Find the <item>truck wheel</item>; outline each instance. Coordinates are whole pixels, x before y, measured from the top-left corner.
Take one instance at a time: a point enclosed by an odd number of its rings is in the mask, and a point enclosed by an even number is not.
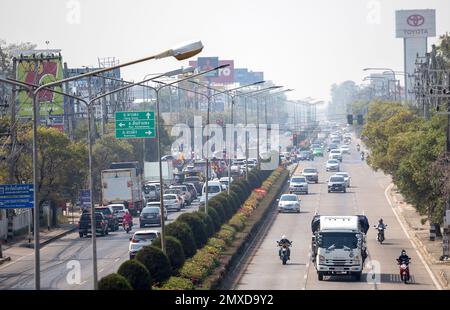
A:
[[[79,234],[80,238],[83,238],[84,234],[83,236],[83,233],[80,232]]]
[[[319,272],[318,273],[318,279],[319,281],[323,281],[323,273]]]
[[[318,180],[317,181],[316,179],[315,184],[318,184]]]
[[[345,187],[343,192],[346,193],[346,190]]]
[[[359,281],[357,282],[361,281],[361,276],[362,272],[359,272],[354,274],[355,281]]]
[[[105,236],[105,231],[103,230],[102,229],[101,236]]]

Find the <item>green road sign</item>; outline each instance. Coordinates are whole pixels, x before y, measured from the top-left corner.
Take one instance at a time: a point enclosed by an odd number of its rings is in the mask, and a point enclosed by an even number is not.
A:
[[[115,112],[115,126],[116,138],[153,138],[156,136],[155,123],[155,119],[154,112],[146,111],[141,111],[137,112]]]

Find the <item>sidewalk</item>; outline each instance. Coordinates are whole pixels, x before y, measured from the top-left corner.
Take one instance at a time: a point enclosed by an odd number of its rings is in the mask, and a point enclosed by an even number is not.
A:
[[[439,259],[442,254],[442,238],[436,238],[436,241],[429,241],[429,223],[426,219],[426,216],[422,216],[416,212],[415,208],[405,202],[401,194],[397,192],[395,185],[390,190],[389,194],[393,202],[400,214],[399,214],[407,225],[407,228],[413,242],[414,242],[436,277],[440,283],[443,289],[450,289],[449,283],[450,279],[450,261],[440,261]],[[422,224],[422,219],[426,223]]]

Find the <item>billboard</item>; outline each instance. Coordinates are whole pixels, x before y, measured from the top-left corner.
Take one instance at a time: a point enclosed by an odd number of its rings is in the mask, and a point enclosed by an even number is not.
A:
[[[217,57],[198,57],[198,69],[201,71],[205,71],[210,70],[219,66],[219,58]],[[217,77],[218,75],[218,71],[216,70],[203,75],[203,76],[208,78]]]
[[[253,83],[264,80],[264,73],[262,72],[256,72],[250,71],[246,68],[238,68],[236,69],[235,70],[235,82],[239,83],[242,85],[250,84]]]
[[[396,38],[409,38],[428,37],[432,37],[436,36],[436,23],[435,10],[428,9],[424,10],[402,10],[396,11]]]
[[[21,59],[17,64],[16,79],[22,82],[41,85],[63,79],[62,58],[39,59],[31,58],[28,59]],[[40,106],[40,115],[64,115],[64,108],[63,106],[64,100],[63,96],[44,89],[45,90],[40,91],[37,98]],[[24,90],[18,92],[18,100],[19,108],[18,115],[21,117],[30,117],[32,114],[32,97],[30,93]],[[58,91],[62,91],[61,85],[53,88]]]
[[[217,76],[216,77],[212,77],[209,79],[211,83],[224,84],[230,84],[234,83],[235,78],[234,75],[234,61],[232,60],[219,60],[218,64],[219,66],[228,64],[229,66],[218,70],[217,72]],[[197,68],[198,66],[197,67],[198,62],[196,61],[190,61],[188,66]],[[203,71],[200,67],[199,70]]]

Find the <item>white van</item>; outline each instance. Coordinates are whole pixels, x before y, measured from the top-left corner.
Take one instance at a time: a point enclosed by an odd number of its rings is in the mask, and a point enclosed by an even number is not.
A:
[[[224,188],[221,182],[219,181],[208,181],[208,200],[217,195],[221,193],[224,189]],[[206,181],[202,189],[202,195],[200,201],[200,205],[204,205],[205,204],[206,192]]]

